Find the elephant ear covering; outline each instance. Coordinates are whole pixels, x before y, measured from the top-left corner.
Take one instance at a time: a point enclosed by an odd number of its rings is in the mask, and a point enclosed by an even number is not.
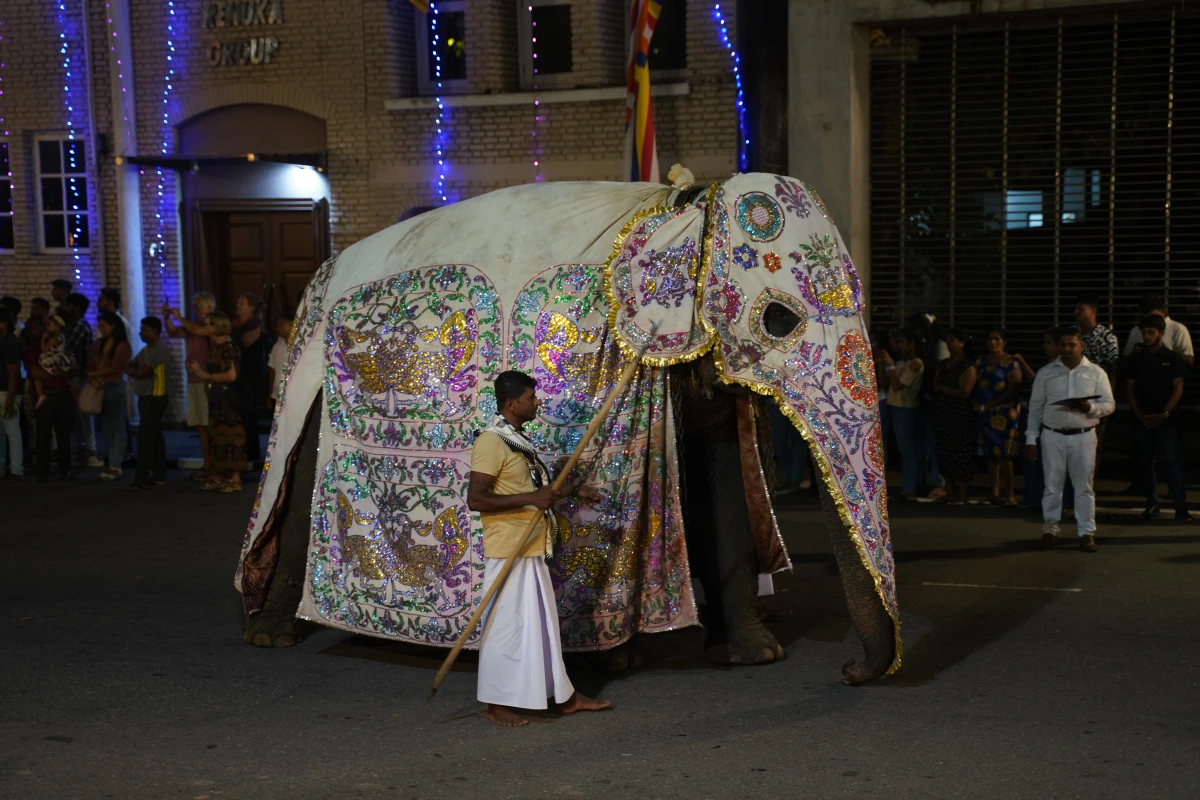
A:
[[[655,208],[636,215],[622,229],[606,268],[606,286],[609,304],[610,324],[622,348],[631,355],[648,345],[643,361],[660,367],[695,359],[709,349],[713,338],[696,317],[697,286],[704,226],[704,208],[690,203],[677,209]],[[650,331],[654,322],[659,325],[652,338]]]
[[[493,380],[504,369],[522,370],[535,378],[542,407],[525,429],[552,473],[560,470],[631,358],[610,329],[605,267],[627,221],[661,206],[670,190],[656,184],[555,182],[503,189],[420,215],[357,243],[340,255],[335,272],[320,287],[319,326],[300,325],[304,354],[285,384],[284,410],[306,409],[318,388],[323,396],[313,498],[292,499],[312,506],[306,572],[299,616],[339,630],[422,644],[450,647],[482,599],[484,557],[481,521],[465,504],[475,436],[496,414]],[[594,439],[567,484],[600,487],[607,500],[593,508],[571,493],[557,504],[558,537],[550,566],[565,650],[582,651],[614,647],[638,632],[664,631],[699,624],[687,559],[666,367],[645,364]],[[264,510],[280,504],[278,468],[272,468],[260,502]],[[702,237],[704,211],[693,208],[684,224],[694,244]],[[264,540],[262,518],[252,522],[253,541]],[[272,439],[271,452],[288,452],[288,439]],[[691,320],[695,301],[685,298],[679,306]],[[468,645],[479,643],[478,627]]]
[[[739,175],[711,189],[700,317],[706,329],[718,338],[714,351],[722,381],[746,386],[775,400],[808,442],[825,482],[896,629],[895,659],[889,672],[900,665],[899,622],[874,362],[864,323],[862,287],[849,255],[825,204],[810,184],[785,177],[756,173]],[[797,321],[789,331],[778,320]]]

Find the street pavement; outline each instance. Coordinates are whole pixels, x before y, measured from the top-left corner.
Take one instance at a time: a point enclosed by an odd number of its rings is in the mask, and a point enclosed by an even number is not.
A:
[[[700,638],[694,629],[647,638],[645,667],[611,676],[574,657],[568,664],[580,690],[612,700],[614,711],[561,718],[542,716],[525,729],[504,730],[487,723],[474,699],[474,666],[467,656],[428,705],[425,694],[443,653],[319,629],[291,650],[261,650],[242,643],[232,574],[253,494],[205,495],[176,471],[169,486],[143,493],[96,481],[92,470],[73,484],[0,484],[0,797],[15,800],[98,798],[419,798],[1146,798],[1193,798],[1200,783],[1200,612],[1195,581],[1200,565],[1200,528],[1102,518],[1098,554],[1084,554],[1068,543],[1051,553],[1037,551],[1038,520],[1022,509],[893,504],[892,513],[905,646],[903,670],[872,686],[852,689],[839,683],[841,663],[860,652],[813,497],[787,498],[778,512],[796,572],[778,578],[774,603],[792,612],[772,625],[789,655],[783,663],[757,668],[716,669],[699,658]]]

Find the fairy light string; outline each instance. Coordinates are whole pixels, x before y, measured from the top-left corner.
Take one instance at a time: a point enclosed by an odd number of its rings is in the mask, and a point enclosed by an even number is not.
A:
[[[714,14],[724,47],[732,59],[736,90],[736,103],[739,135],[737,153],[739,170],[745,172],[747,168],[749,140],[746,131],[744,98],[742,78],[740,70],[740,57],[730,38],[727,24],[721,10],[720,2],[713,5]]]
[[[539,182],[543,180],[540,168],[540,163],[542,152],[541,144],[538,138],[538,133],[542,126],[542,117],[540,109],[540,100],[538,96],[538,81],[537,22],[533,14],[534,6],[530,4],[526,7],[529,12],[531,37],[532,89],[534,112],[533,128],[531,132],[534,174],[534,181]]]
[[[63,162],[59,168],[65,173],[69,172],[70,176],[64,176],[65,201],[70,210],[78,212],[81,194],[77,176],[79,156],[75,142],[76,137],[74,99],[71,87],[73,80],[73,57],[70,45],[66,7],[64,2],[60,2],[58,16],[60,48],[59,53],[62,57],[63,79],[63,102],[66,110],[67,144],[60,144]],[[71,251],[76,285],[82,288],[83,280],[81,255],[79,249],[79,241],[83,234],[82,227],[86,218],[78,213],[74,214],[66,213],[63,220],[64,231],[71,235],[67,243]]]
[[[446,186],[446,174],[448,170],[445,157],[446,139],[445,133],[446,121],[446,111],[443,97],[442,64],[440,48],[439,13],[437,3],[431,2],[429,6],[431,14],[430,21],[436,88],[435,100],[437,105],[435,148],[437,159],[437,170],[436,193],[443,205],[449,203]]]

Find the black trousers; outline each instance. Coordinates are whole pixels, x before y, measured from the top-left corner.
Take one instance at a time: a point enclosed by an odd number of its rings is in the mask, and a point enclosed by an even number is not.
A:
[[[39,478],[49,477],[51,443],[52,437],[57,438],[58,466],[60,475],[65,476],[69,474],[71,463],[70,443],[75,413],[75,400],[71,391],[67,390],[46,391],[46,402],[36,411],[37,443],[37,466]]]
[[[165,441],[162,429],[162,419],[166,411],[168,398],[164,396],[138,396],[138,408],[140,421],[137,439],[137,462],[135,474],[135,483],[162,482],[166,481],[166,464]]]

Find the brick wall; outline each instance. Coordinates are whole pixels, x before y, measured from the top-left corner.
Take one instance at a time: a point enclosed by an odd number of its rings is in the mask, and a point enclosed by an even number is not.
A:
[[[422,21],[407,0],[348,0],[332,5],[322,0],[281,0],[282,24],[205,29],[203,0],[175,0],[173,8],[157,0],[130,0],[138,149],[143,155],[174,147],[174,126],[199,113],[236,103],[268,103],[296,108],[326,120],[332,243],[335,252],[392,223],[409,207],[435,204],[433,151],[436,109],[387,110],[386,101],[417,94],[415,38]],[[50,279],[74,272],[73,257],[38,253],[32,157],[35,134],[64,131],[63,72],[57,46],[59,29],[57,4],[34,0],[6,0],[0,14],[5,33],[4,115],[12,132],[10,150],[16,187],[16,253],[0,255],[0,294],[14,294],[27,303],[34,295],[48,295]],[[707,2],[688,0],[688,67],[680,78],[690,84],[689,96],[659,98],[655,105],[660,159],[665,174],[673,161],[683,161],[704,181],[723,178],[734,170],[737,129],[732,72]],[[453,201],[533,179],[533,105],[528,103],[447,109],[445,126],[448,194]],[[542,104],[541,175],[546,179],[617,179],[621,176],[624,100]],[[146,308],[156,314],[164,297],[179,305],[185,260],[180,241],[180,198],[175,173],[146,166],[139,177],[143,242]],[[520,91],[518,0],[467,0],[468,83],[471,94],[496,95]],[[618,86],[624,83],[624,2],[620,0],[572,0],[574,72],[555,83],[561,89]],[[84,289],[93,300],[100,286],[121,281],[114,166],[111,153],[89,152],[93,252],[79,260]],[[103,2],[91,2],[90,36],[96,134],[112,138],[109,32]],[[68,41],[75,58],[71,81],[79,135],[88,136],[81,0],[65,0]],[[281,44],[268,64],[220,66],[209,62],[208,42],[275,36]],[[163,263],[147,254],[160,232],[165,246]],[[178,413],[183,376],[180,369],[172,384]],[[168,24],[173,27],[174,53],[168,46]],[[167,69],[176,69],[167,90]]]
[[[101,246],[100,219],[96,212],[102,193],[94,180],[88,180],[89,229],[91,252],[75,255],[40,253],[37,208],[36,165],[36,137],[44,135],[66,135],[68,114],[64,86],[69,87],[75,136],[86,144],[89,177],[95,175],[96,156],[91,145],[87,108],[87,76],[81,4],[69,2],[60,20],[58,5],[34,0],[6,0],[0,11],[4,40],[0,47],[0,62],[4,62],[4,94],[0,98],[9,135],[10,168],[13,175],[14,229],[14,252],[0,255],[0,294],[17,296],[27,308],[33,296],[50,297],[50,281],[59,277],[77,281],[78,287],[92,298],[102,285],[106,255]],[[71,67],[65,67],[60,45],[65,41]],[[108,81],[96,80],[98,91],[104,91]],[[94,324],[94,309],[89,314]]]

